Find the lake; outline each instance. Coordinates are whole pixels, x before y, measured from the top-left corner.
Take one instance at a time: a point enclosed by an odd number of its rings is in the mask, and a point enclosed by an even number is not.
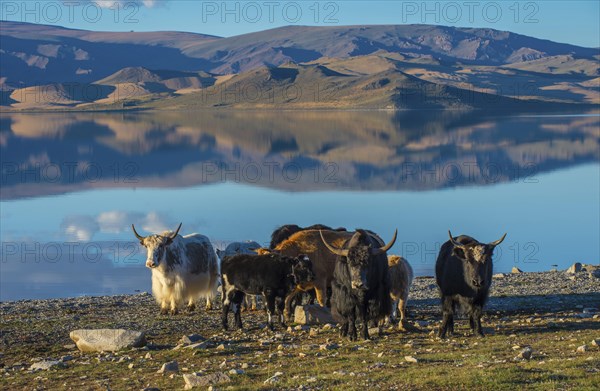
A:
[[[407,257],[418,275],[432,275],[437,253],[450,228],[454,235],[467,234],[487,243],[509,234],[495,254],[495,272],[509,272],[514,265],[525,271],[563,270],[575,262],[599,264],[600,256],[600,115],[592,114],[515,116],[456,111],[371,112],[367,111],[187,111],[132,113],[57,113],[0,115],[1,186],[0,195],[0,300],[119,294],[150,290],[150,271],[144,267],[145,253],[138,245],[129,227],[133,222],[142,235],[173,229],[182,221],[182,234],[197,232],[207,235],[218,249],[232,241],[253,240],[268,246],[271,230],[283,224],[309,225],[319,223],[339,227],[372,229],[388,241],[397,227],[398,240],[390,252]]]

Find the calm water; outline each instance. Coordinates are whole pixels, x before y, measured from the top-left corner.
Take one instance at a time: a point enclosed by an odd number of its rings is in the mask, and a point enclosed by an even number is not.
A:
[[[419,275],[431,275],[439,247],[447,238],[448,228],[455,234],[469,234],[482,241],[492,241],[509,232],[495,257],[495,271],[508,271],[514,266],[530,271],[566,268],[575,261],[598,264],[600,257],[600,119],[599,115],[543,116],[490,116],[452,111],[387,113],[377,112],[178,112],[127,114],[25,114],[0,116],[0,145],[2,169],[0,211],[2,258],[0,265],[0,300],[126,293],[150,290],[150,273],[143,265],[145,255],[128,228],[132,222],[146,234],[174,228],[183,221],[182,233],[200,232],[208,236],[218,248],[233,240],[255,240],[266,245],[273,227],[288,223],[370,228],[388,241],[396,227],[400,237],[391,252],[407,257]]]

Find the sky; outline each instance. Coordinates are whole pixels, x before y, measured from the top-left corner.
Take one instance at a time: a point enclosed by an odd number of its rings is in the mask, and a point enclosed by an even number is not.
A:
[[[465,27],[487,27],[587,47],[600,47],[600,1],[594,0],[574,1],[554,0],[532,1],[499,0],[493,1],[397,1],[351,1],[214,1],[180,0],[63,0],[18,1],[3,0],[0,4],[0,19],[55,25],[73,28],[101,31],[148,31],[167,30],[186,31],[226,37],[288,25],[316,25],[325,26],[371,24],[400,24],[421,23]]]

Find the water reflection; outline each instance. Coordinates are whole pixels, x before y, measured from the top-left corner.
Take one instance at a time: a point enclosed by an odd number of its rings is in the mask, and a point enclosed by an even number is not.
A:
[[[555,263],[561,270],[574,262],[597,263],[600,256],[600,202],[600,117],[596,115],[496,117],[457,111],[407,112],[253,112],[247,111],[183,112],[11,114],[0,115],[1,200],[0,205],[0,300],[125,293],[150,289],[150,273],[144,267],[145,253],[133,239],[129,224],[134,223],[145,233],[160,232],[184,224],[183,233],[199,232],[207,235],[218,249],[232,241],[253,240],[266,245],[273,227],[288,223],[370,228],[387,238],[398,227],[400,237],[391,252],[409,258],[417,275],[431,275],[439,247],[447,238],[446,231],[470,234],[483,241],[491,241],[508,231],[507,240],[497,249],[495,271],[509,271],[515,265],[524,270],[549,270]],[[565,242],[585,245],[564,246]]]
[[[97,113],[15,114],[1,116],[2,185],[1,198],[5,200],[56,194],[86,189],[124,187],[181,187],[230,181],[291,191],[334,190],[425,190],[470,185],[487,185],[513,180],[521,181],[534,180],[539,173],[600,160],[599,116],[533,117],[488,117],[472,112],[449,111],[363,112],[182,112],[126,113],[117,114]]]

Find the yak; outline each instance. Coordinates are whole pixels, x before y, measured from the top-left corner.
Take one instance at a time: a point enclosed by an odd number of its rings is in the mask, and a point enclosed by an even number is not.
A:
[[[454,316],[457,305],[468,315],[471,328],[476,335],[484,336],[481,325],[481,319],[483,308],[488,298],[492,280],[493,268],[492,257],[494,249],[505,239],[506,233],[498,240],[487,244],[481,243],[469,236],[463,235],[454,238],[448,230],[449,239],[441,247],[436,263],[435,271],[437,284],[441,295],[442,313],[442,323],[438,334],[439,338],[445,338],[447,332],[454,334]]]
[[[332,313],[341,320],[340,336],[347,336],[353,341],[357,339],[356,321],[361,319],[362,325],[361,335],[364,340],[369,339],[368,327],[369,321],[379,322],[388,317],[391,311],[390,283],[389,278],[388,261],[386,252],[392,247],[396,240],[397,234],[397,229],[392,239],[388,244],[382,245],[380,238],[369,231],[357,229],[350,239],[345,242],[341,248],[334,247],[328,243],[321,231],[321,238],[325,246],[333,253],[337,255],[332,285]]]
[[[273,329],[272,317],[275,312],[275,302],[276,298],[280,299],[278,310],[280,317],[280,323],[284,324],[283,313],[283,305],[286,298],[296,285],[312,281],[314,276],[311,262],[308,256],[302,254],[294,258],[272,253],[274,254],[258,255],[240,254],[229,257],[224,257],[221,266],[223,308],[222,313],[222,324],[224,329],[228,330],[228,314],[230,307],[232,307],[237,328],[242,328],[242,324],[240,308],[243,299],[246,294],[257,295],[261,294],[265,297],[268,317],[268,327]]]
[[[206,310],[213,308],[210,299],[215,295],[218,284],[219,274],[219,266],[217,257],[209,239],[205,236],[200,234],[193,234],[185,236],[178,235],[181,225],[174,232],[166,232],[145,237],[138,234],[132,223],[132,230],[142,246],[147,249],[147,256],[146,265],[152,272],[152,292],[161,309],[161,314],[165,314],[170,310],[171,314],[177,314],[178,306],[185,300],[190,311],[194,309],[196,300],[200,297],[206,297]]]

